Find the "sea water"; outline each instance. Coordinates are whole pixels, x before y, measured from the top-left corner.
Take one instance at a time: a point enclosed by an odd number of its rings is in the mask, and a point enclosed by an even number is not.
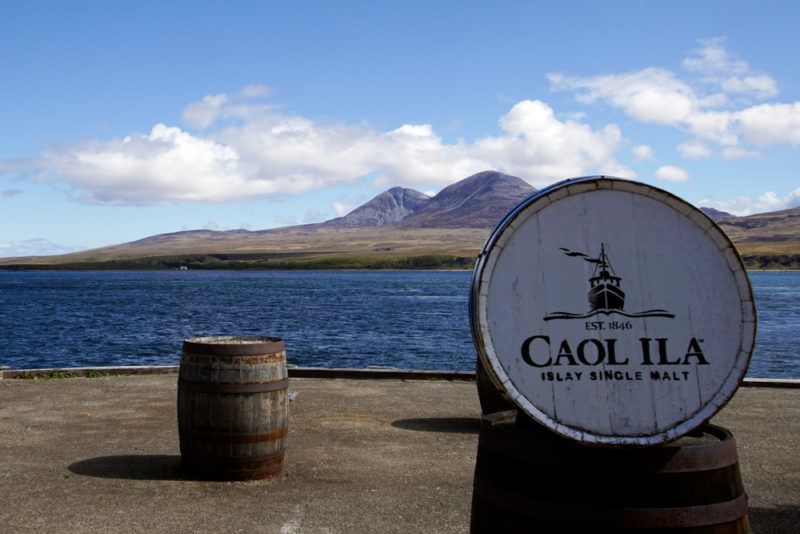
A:
[[[360,368],[374,366],[417,369],[474,370],[476,358],[469,327],[468,304],[471,273],[431,271],[280,271],[28,272],[0,272],[0,366],[19,368],[158,364],[166,365],[179,363],[183,338],[204,335],[261,335],[281,337],[286,341],[288,363],[303,366]],[[752,377],[800,378],[800,341],[796,334],[800,318],[800,273],[754,272],[750,274],[759,316],[757,345],[748,374]]]

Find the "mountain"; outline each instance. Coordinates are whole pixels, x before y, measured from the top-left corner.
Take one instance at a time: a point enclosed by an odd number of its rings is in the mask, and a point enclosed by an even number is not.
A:
[[[401,221],[398,226],[409,228],[475,228],[492,229],[508,211],[537,190],[519,178],[494,171],[485,171],[473,175],[443,189],[421,208]]]
[[[735,216],[727,212],[719,210],[709,207],[700,207],[699,209],[704,213],[710,218],[716,222],[720,222],[721,221]]]
[[[344,216],[323,223],[323,225],[331,227],[378,227],[399,222],[424,207],[432,199],[428,195],[412,189],[397,187],[393,187],[360,206]]]
[[[784,210],[750,215],[741,217],[732,215],[716,221],[719,226],[733,242],[749,269],[800,269],[800,207]]]
[[[790,209],[751,215],[742,217],[731,216],[717,222],[720,226],[732,240],[738,243],[771,242],[775,243],[786,242],[800,242],[800,207]]]
[[[357,228],[378,227],[397,224],[401,228],[471,228],[492,229],[507,212],[536,190],[520,178],[493,171],[485,171],[473,175],[445,188],[432,198],[420,192],[410,189],[395,187],[384,192],[342,217],[321,224],[326,227]]]

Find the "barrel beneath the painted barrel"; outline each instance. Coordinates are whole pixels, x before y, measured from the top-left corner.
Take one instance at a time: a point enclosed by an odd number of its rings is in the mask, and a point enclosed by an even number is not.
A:
[[[559,436],[534,423],[518,424],[495,415],[485,417],[480,433],[473,492],[471,527],[472,533],[505,532],[557,533],[569,532],[616,533],[638,532],[723,533],[748,533],[747,498],[742,485],[734,438],[727,429],[706,424],[690,435],[665,445],[636,449],[614,449],[590,447]]]
[[[282,468],[288,428],[288,379],[283,339],[249,336],[215,336],[188,339],[184,341],[178,381],[178,415],[180,447],[183,466],[193,475],[211,479],[232,480],[262,479],[279,474]]]
[[[476,374],[476,379],[478,396],[482,414],[488,414],[515,409],[514,405],[504,396],[501,390],[492,381],[490,375],[485,368],[481,359],[477,359]]]

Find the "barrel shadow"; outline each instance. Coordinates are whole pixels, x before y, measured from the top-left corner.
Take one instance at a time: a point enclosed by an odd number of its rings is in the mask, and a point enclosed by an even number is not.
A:
[[[181,457],[177,455],[117,455],[115,456],[104,456],[82,460],[69,465],[68,469],[75,474],[93,477],[138,480],[187,480],[191,478],[181,469]]]
[[[415,418],[395,420],[391,423],[392,427],[409,430],[429,432],[476,434],[479,432],[481,423],[479,418],[454,417],[450,418]]]

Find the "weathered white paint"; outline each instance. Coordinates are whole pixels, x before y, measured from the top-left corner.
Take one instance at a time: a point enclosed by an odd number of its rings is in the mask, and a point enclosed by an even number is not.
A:
[[[567,181],[539,193],[515,209],[497,228],[483,250],[473,277],[472,314],[473,334],[482,360],[492,378],[524,412],[556,432],[587,443],[602,445],[653,445],[674,439],[705,422],[731,398],[746,372],[755,337],[755,314],[750,284],[738,254],[722,231],[698,209],[663,191],[640,183],[603,177]],[[625,296],[623,309],[599,311],[590,307],[587,295],[597,265],[577,256],[568,256],[562,248],[598,259],[602,243]],[[618,364],[587,365],[577,359],[578,346],[584,339],[585,359],[591,363],[597,358],[596,343],[614,347]],[[533,335],[549,337],[550,348],[540,336],[531,342],[530,361],[540,365],[560,363],[539,368],[523,361],[523,345]],[[675,365],[658,364],[658,343],[667,343],[667,360],[683,362]],[[575,365],[567,356],[555,360],[563,339],[569,344]],[[559,311],[579,315],[597,312],[589,318],[550,318]],[[644,362],[642,338],[648,338],[653,364]],[[591,373],[609,372],[619,377],[611,380],[591,379]],[[670,380],[654,380],[653,371],[670,376]],[[703,356],[685,355],[699,346]],[[657,309],[674,317],[655,316]],[[625,316],[645,313],[645,317]]]

